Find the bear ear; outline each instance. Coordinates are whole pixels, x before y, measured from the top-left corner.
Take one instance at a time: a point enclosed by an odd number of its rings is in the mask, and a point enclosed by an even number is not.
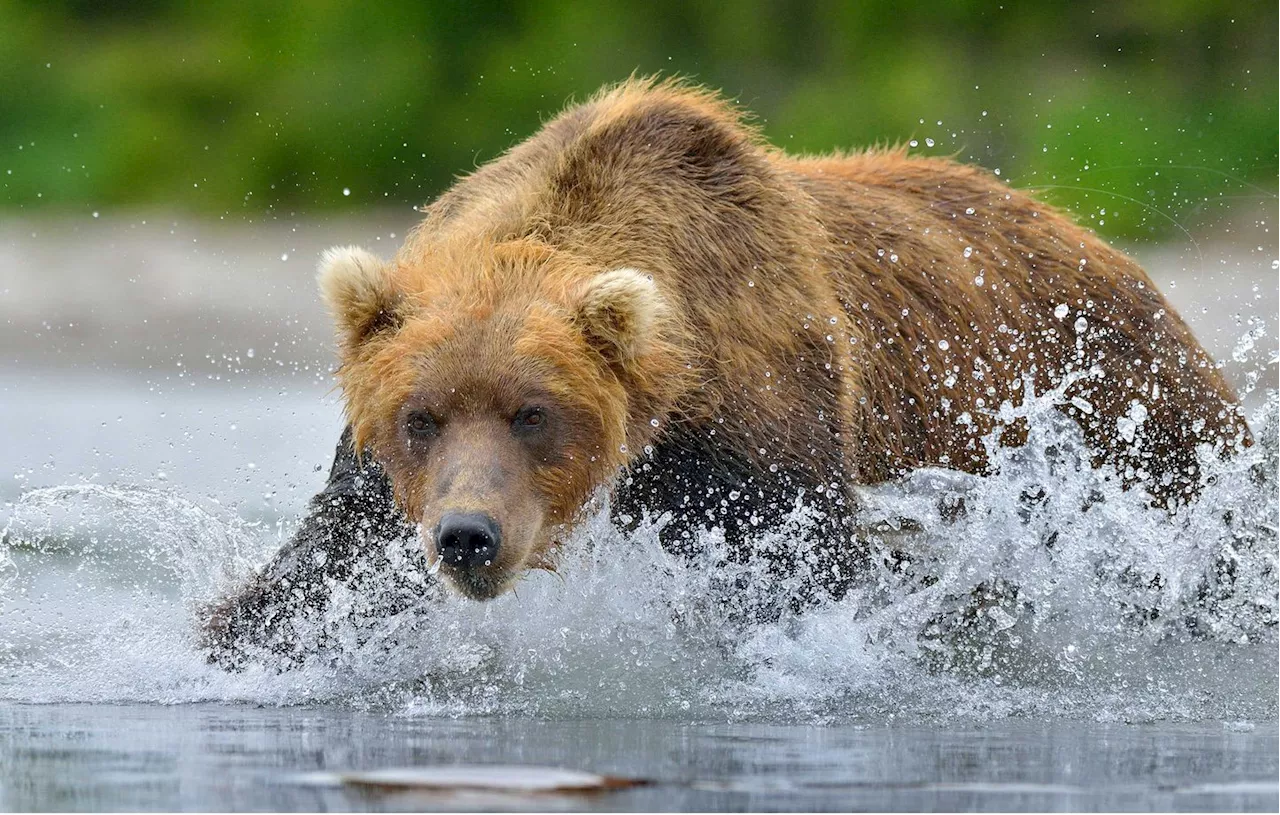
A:
[[[356,347],[375,334],[398,328],[404,321],[399,309],[403,297],[395,288],[387,264],[366,250],[356,247],[335,247],[325,252],[320,262],[317,278],[322,297],[326,303],[335,322],[341,344],[348,348]]]
[[[665,303],[651,276],[633,268],[619,268],[596,275],[588,284],[577,307],[575,321],[589,343],[611,363],[625,365],[646,352],[666,311]]]

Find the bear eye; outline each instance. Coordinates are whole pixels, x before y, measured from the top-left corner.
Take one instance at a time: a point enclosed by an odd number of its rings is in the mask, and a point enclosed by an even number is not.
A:
[[[538,406],[526,406],[517,412],[512,424],[513,430],[520,432],[531,432],[543,429],[547,422],[546,410]]]
[[[406,430],[411,437],[427,438],[436,435],[438,427],[434,418],[430,413],[423,411],[416,411],[409,414],[406,419],[405,426]]]

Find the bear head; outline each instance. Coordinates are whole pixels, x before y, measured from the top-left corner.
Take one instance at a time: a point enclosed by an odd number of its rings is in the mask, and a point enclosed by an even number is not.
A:
[[[319,287],[336,323],[340,361],[338,375],[357,450],[373,455],[389,475],[398,504],[419,528],[428,556],[456,590],[474,599],[489,599],[502,593],[529,568],[553,568],[561,539],[597,489],[608,484],[670,414],[687,368],[668,305],[651,276],[630,267],[603,267],[533,240],[440,245],[388,263],[357,247],[327,251],[319,271]]]

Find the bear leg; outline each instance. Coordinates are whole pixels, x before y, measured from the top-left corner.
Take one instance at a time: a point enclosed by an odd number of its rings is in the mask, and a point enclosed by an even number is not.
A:
[[[232,670],[240,667],[254,654],[273,654],[294,665],[323,645],[323,625],[309,625],[325,615],[334,583],[357,581],[366,575],[380,582],[369,595],[376,598],[376,613],[391,615],[421,600],[427,569],[412,527],[393,502],[389,480],[372,458],[356,456],[349,426],[341,436],[327,484],[310,502],[308,513],[289,542],[235,593],[205,608],[201,640],[211,662]],[[410,568],[390,563],[390,550],[396,546],[411,560]]]

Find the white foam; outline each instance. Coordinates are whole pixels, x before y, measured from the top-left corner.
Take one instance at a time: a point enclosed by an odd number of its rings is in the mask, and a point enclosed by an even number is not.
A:
[[[340,584],[321,624],[337,636],[299,668],[280,673],[260,664],[234,674],[209,665],[196,644],[195,609],[277,548],[289,529],[244,523],[213,503],[191,501],[175,490],[84,485],[27,492],[13,508],[0,545],[0,698],[37,702],[234,700],[276,704],[322,701],[432,715],[519,713],[553,716],[605,715],[824,720],[1045,715],[1112,720],[1190,719],[1267,720],[1276,718],[1277,591],[1276,394],[1252,423],[1260,443],[1225,463],[1205,457],[1208,484],[1199,502],[1172,515],[1149,507],[1142,492],[1120,490],[1113,473],[1090,468],[1075,425],[1053,408],[1056,393],[1028,400],[1029,444],[1016,450],[990,443],[997,473],[983,479],[945,471],[921,471],[902,483],[862,490],[863,545],[911,556],[910,570],[877,566],[869,581],[841,600],[773,623],[744,625],[737,607],[779,590],[755,563],[743,564],[740,594],[723,593],[723,537],[707,532],[705,558],[686,562],[659,547],[656,520],[623,535],[599,512],[577,532],[559,574],[533,573],[512,593],[489,603],[429,600],[388,619],[361,619],[362,596]],[[802,547],[824,542],[812,512],[800,503],[766,544]]]

